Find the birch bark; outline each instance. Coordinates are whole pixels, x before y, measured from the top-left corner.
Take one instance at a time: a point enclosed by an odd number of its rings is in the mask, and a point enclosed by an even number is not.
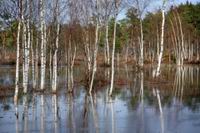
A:
[[[116,38],[116,30],[117,22],[116,18],[117,20],[118,11],[118,7],[119,1],[116,0],[115,3],[115,12],[114,21],[114,25],[113,40],[113,44],[112,55],[111,70],[111,84],[109,92],[110,97],[112,94],[114,83],[114,79],[115,67],[114,69],[115,61],[114,60],[115,56],[115,52]]]
[[[157,68],[153,75],[155,77],[159,76],[160,74],[160,70],[162,59],[164,48],[164,36],[165,22],[165,4],[166,2],[167,1],[163,0],[162,15],[162,20],[161,35],[160,50],[160,52],[158,58],[158,63]]]

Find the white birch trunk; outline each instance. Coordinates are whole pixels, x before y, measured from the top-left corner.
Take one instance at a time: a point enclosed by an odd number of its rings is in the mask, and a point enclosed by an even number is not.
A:
[[[109,31],[108,20],[106,23],[106,52],[107,62],[106,62],[109,66],[110,64],[110,51],[109,44],[108,35]]]
[[[177,11],[178,21],[180,26],[181,38],[181,59],[182,57],[181,61],[181,65],[183,65],[183,58],[186,59],[186,55],[184,43],[184,36],[183,32],[182,23],[179,13]]]
[[[29,57],[30,41],[30,32],[29,19],[26,23],[23,17],[22,15],[23,30],[23,45],[24,49],[23,52],[24,56],[23,65],[23,92],[26,93],[27,93],[28,82],[29,66]],[[28,36],[27,34],[28,31]]]
[[[160,48],[160,52],[158,58],[158,63],[157,68],[153,75],[155,77],[159,76],[160,74],[160,70],[162,58],[164,49],[164,34],[165,20],[165,11],[164,6],[163,4],[162,15],[162,23],[161,32],[162,30],[161,35],[161,39]]]
[[[19,81],[19,58],[20,44],[20,37],[21,25],[21,21],[20,19],[18,24],[17,39],[17,44],[16,59],[16,68],[15,83],[15,92],[14,99],[15,103],[17,103],[18,97],[18,93],[19,89],[18,91]]]
[[[199,61],[199,42],[197,40],[197,61]]]
[[[142,18],[140,18],[140,51],[139,64],[140,67],[143,67],[144,63],[144,51],[143,44],[144,44],[143,41],[144,43],[143,36],[143,29]]]
[[[93,86],[94,78],[97,68],[97,61],[96,57],[97,59],[98,47],[98,38],[99,26],[98,19],[97,22],[96,26],[95,39],[95,45],[94,52],[93,63],[93,67],[92,76],[90,84],[89,93],[91,94]]]
[[[35,88],[39,87],[38,86],[38,74],[39,70],[38,63],[39,56],[38,49],[38,38],[36,38],[36,46],[35,50],[36,48],[35,53],[35,81],[34,85],[35,83]]]
[[[59,38],[60,26],[61,25],[57,24],[57,28],[56,39],[56,47],[55,52],[53,58],[53,76],[52,87],[52,91],[55,92],[56,92],[57,86],[57,70],[58,72],[57,67],[57,54],[58,50]]]
[[[76,56],[76,47],[75,45],[74,52],[74,53],[71,64],[71,70],[70,75],[71,85],[72,89],[74,87],[74,83],[73,72],[74,64]]]
[[[52,74],[52,48],[50,48],[49,57],[49,69],[50,81],[54,80],[53,79]]]
[[[31,37],[30,22],[28,19],[27,26],[27,30],[28,34],[27,43],[25,43],[25,66],[24,70],[25,68],[24,74],[25,72],[24,87],[24,93],[27,93],[28,83],[29,72],[29,68],[30,58],[29,59],[30,49]],[[24,33],[25,35],[25,36],[23,36],[26,38],[26,32]]]
[[[36,81],[35,80],[37,79],[35,78],[35,53],[34,53],[34,49],[33,49],[33,34],[31,35],[31,56],[32,58],[31,58],[31,65],[32,65],[32,81],[33,81],[33,88],[35,89],[36,88]],[[32,32],[33,33],[33,32]]]
[[[46,61],[45,57],[46,59],[45,55],[46,57],[45,53],[46,55],[46,32],[45,19],[45,15],[44,15],[45,13],[44,0],[40,0],[40,7],[41,5],[40,14],[40,22],[41,20],[40,24],[41,28],[40,26],[41,30],[40,28],[41,32],[41,75],[40,79],[41,77],[40,81],[41,79],[40,85],[40,89],[43,90],[45,85],[45,73]]]
[[[115,52],[116,38],[116,30],[117,22],[116,18],[118,13],[117,9],[118,9],[117,5],[115,5],[116,7],[115,6],[116,10],[115,8],[116,12],[115,10],[114,24],[113,40],[113,45],[112,54],[111,69],[111,84],[109,92],[110,97],[112,94],[114,83],[114,76],[115,68],[114,70],[115,61],[114,60],[115,56]],[[117,4],[116,2],[115,4]]]
[[[159,52],[160,46],[159,47],[160,42],[159,31],[157,27],[157,52],[156,50],[157,54],[157,57],[159,57],[159,56],[160,50]]]
[[[86,40],[85,51],[87,59],[88,70],[89,74],[91,70],[91,57],[90,54],[91,56],[90,52],[91,54],[89,46],[89,40],[88,33],[86,30]]]

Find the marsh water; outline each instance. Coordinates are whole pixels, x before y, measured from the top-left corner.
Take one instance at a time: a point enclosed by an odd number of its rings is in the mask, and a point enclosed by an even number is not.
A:
[[[115,78],[115,88],[112,97],[108,97],[109,81],[109,68],[99,68],[97,74],[94,86],[94,90],[92,95],[87,95],[87,89],[84,82],[85,76],[85,71],[77,66],[74,70],[74,94],[67,94],[67,82],[66,71],[64,66],[59,69],[59,81],[57,94],[52,94],[50,90],[50,81],[47,75],[46,90],[44,93],[34,91],[30,91],[27,95],[20,94],[17,106],[15,106],[13,101],[14,87],[15,68],[11,66],[0,66],[0,84],[1,88],[0,99],[0,133],[39,132],[53,132],[57,133],[62,132],[70,132],[111,133],[199,133],[200,129],[200,74],[199,76],[200,66],[192,66],[176,67],[172,65],[164,65],[161,69],[161,76],[158,78],[152,78],[152,73],[154,66],[146,66],[143,71],[139,71],[127,66],[116,69]],[[18,117],[16,117],[16,112],[18,112]]]

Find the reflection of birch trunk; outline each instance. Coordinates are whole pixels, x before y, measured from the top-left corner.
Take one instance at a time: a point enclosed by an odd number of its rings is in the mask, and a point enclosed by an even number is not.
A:
[[[37,94],[33,93],[32,104],[32,124],[33,122],[32,127],[34,129],[36,125],[36,117],[37,111],[36,106],[37,108],[36,103],[36,95]]]
[[[88,99],[87,95],[85,95],[84,102],[83,115],[83,128],[87,128],[87,124],[89,123],[87,123],[88,115]]]
[[[54,123],[54,133],[58,133],[58,108],[57,97],[55,93],[52,97],[52,105],[53,113],[54,117],[53,115]]]
[[[90,99],[92,111],[93,118],[95,130],[96,133],[99,133],[99,126],[98,121],[97,112],[94,106],[94,100],[92,95],[90,95]]]
[[[112,128],[112,133],[115,133],[116,132],[115,123],[115,117],[114,112],[113,101],[110,97],[109,100],[110,107],[111,117],[111,128],[112,126],[111,130]]]
[[[156,93],[159,107],[160,115],[161,129],[161,133],[164,133],[164,117],[161,103],[160,94],[159,90],[156,90]]]
[[[24,124],[22,125],[24,125],[23,132],[28,132],[28,99],[26,98],[28,98],[26,94],[24,97],[23,95],[23,117],[22,115]]]
[[[140,73],[140,81],[141,79],[140,84],[140,99],[143,106],[144,100],[143,102],[144,98],[144,76],[142,70]]]
[[[18,119],[18,92],[17,95],[14,96],[14,101],[15,111],[16,119]],[[18,89],[18,87],[19,86],[16,86],[17,88],[14,89]]]
[[[185,84],[185,68],[182,67],[181,70],[181,78],[180,76],[181,80],[181,93],[180,100],[182,104],[182,102],[183,96]]]
[[[178,67],[176,71],[174,85],[174,96],[178,98],[180,101],[181,103],[182,101],[182,100],[185,84],[185,70],[187,70],[182,67]]]
[[[40,131],[41,133],[45,133],[45,110],[44,99],[44,95],[41,95],[41,102],[40,109],[41,107],[40,120],[41,123],[40,124]]]
[[[15,127],[16,133],[19,133],[19,120],[16,116],[15,123]]]
[[[143,133],[145,131],[144,128],[144,80],[143,71],[141,71],[140,74],[140,94],[139,98],[140,96],[140,101],[138,110],[139,112],[138,111],[139,120],[138,125],[139,123],[138,130],[140,130],[136,132],[142,132]]]
[[[70,93],[69,97],[68,102],[69,100],[69,108],[68,106],[69,110],[69,114],[68,112],[69,117],[70,129],[71,129],[72,127],[72,131],[70,130],[70,132],[75,133],[76,131],[76,127],[74,117],[74,108],[73,97]]]

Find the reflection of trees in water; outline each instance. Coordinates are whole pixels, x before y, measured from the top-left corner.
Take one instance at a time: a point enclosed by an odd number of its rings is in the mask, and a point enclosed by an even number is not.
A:
[[[44,100],[44,96],[43,93],[40,97],[40,112],[41,110],[40,115],[40,131],[41,133],[45,133],[45,107]]]
[[[165,120],[166,123],[170,123],[166,120],[173,120],[174,129],[178,125],[180,117],[179,114],[185,107],[189,107],[190,110],[196,111],[199,107],[200,100],[199,93],[200,95],[199,86],[199,67],[178,67],[175,69],[170,69],[166,68],[163,72],[164,75],[161,80],[170,79],[174,79],[173,85],[171,84],[168,89],[165,85],[154,85],[157,87],[148,86],[147,82],[148,76],[152,74],[147,70],[136,72],[135,71],[131,73],[129,72],[128,68],[122,75],[118,74],[118,79],[122,78],[124,75],[126,79],[132,79],[132,82],[128,82],[130,86],[118,89],[113,93],[114,99],[119,99],[120,101],[127,102],[131,106],[127,106],[129,110],[133,111],[137,110],[137,121],[139,125],[137,129],[138,132],[145,132],[146,128],[147,128],[149,123],[145,122],[145,106],[149,106],[155,108],[159,111],[159,104],[156,90],[160,90],[160,103],[162,103],[161,107],[167,107],[170,111],[163,110],[164,115],[160,115],[160,121],[162,127],[162,120],[164,124],[164,116],[167,116],[168,119]],[[116,118],[114,104],[115,100],[112,100],[108,103],[106,99],[103,103],[98,103],[97,100],[99,98],[106,97],[105,90],[99,89],[95,90],[96,94],[89,96],[82,96],[86,92],[82,89],[77,89],[74,91],[75,97],[68,95],[67,96],[69,102],[68,107],[67,117],[66,117],[70,127],[69,132],[75,132],[79,131],[83,129],[86,133],[89,129],[89,131],[100,132],[102,127],[101,120],[107,121],[103,125],[104,128],[103,131],[108,132],[116,132],[115,122]],[[44,99],[49,95],[44,94],[39,96],[37,95],[39,94],[31,93],[31,95],[19,95],[19,103],[15,103],[16,114],[19,113],[23,114],[23,125],[20,125],[21,119],[16,119],[16,131],[22,130],[24,131],[28,131],[31,129],[39,129],[43,132],[47,131],[46,123],[45,119],[49,118],[45,112],[45,106],[49,103],[44,103]],[[58,95],[52,95],[52,115],[51,113],[53,119],[52,126],[53,131],[58,132],[60,131],[59,127],[58,100]],[[32,111],[31,115],[35,124],[30,124],[28,115],[28,107],[32,107]],[[103,115],[103,117],[99,117],[98,115],[102,115],[98,107],[102,107],[102,104],[106,106],[106,111]],[[105,73],[101,73],[109,79],[108,73],[110,69],[106,69]],[[18,110],[18,104],[23,105],[23,110],[24,111],[20,112]],[[81,99],[80,103],[82,106],[76,103],[76,99]],[[154,95],[151,87],[155,88]],[[79,121],[78,115],[80,115],[82,119]],[[39,121],[35,118],[39,115]],[[79,128],[79,124],[81,124],[81,129]],[[27,106],[31,102],[31,106]],[[34,126],[39,124],[39,127]],[[33,99],[30,102],[31,97]],[[40,107],[37,109],[37,105]],[[38,110],[38,114],[36,111]],[[159,84],[159,78],[158,81]]]
[[[72,94],[69,94],[68,97],[68,104],[69,102],[68,107],[69,109],[68,114],[69,128],[69,132],[74,133],[76,132],[75,128],[76,130],[76,125],[74,115],[74,103],[73,98],[74,98]]]
[[[57,95],[55,94],[53,94],[52,99],[52,107],[53,117],[54,129],[54,133],[58,133],[59,132],[58,128],[58,124],[59,120],[58,121],[59,114],[59,110],[58,112],[59,107],[58,106],[58,102]]]
[[[174,86],[173,89],[174,87],[173,92],[175,94],[173,94],[175,98],[181,102],[182,100],[184,90],[185,86],[185,78],[186,80],[185,75],[185,68],[181,67],[177,67],[175,78],[174,82]]]
[[[96,100],[96,94],[92,95],[94,96],[91,95],[89,96],[90,100],[90,104],[91,104],[90,108],[92,113],[93,123],[95,128],[95,132],[98,133],[99,133],[99,129],[98,116],[97,109],[96,111],[97,105],[97,100],[96,102],[97,98]]]
[[[161,128],[161,133],[164,133],[164,118],[162,106],[160,97],[160,93],[159,90],[156,90],[156,94],[158,102],[160,114],[160,118]]]
[[[136,73],[133,77],[133,81],[134,82],[130,83],[131,87],[131,96],[132,96],[130,100],[131,107],[135,108],[136,109],[137,108],[139,104],[138,100],[140,100],[142,95],[143,96],[144,102],[149,105],[152,106],[156,106],[158,101],[154,99],[153,95],[156,95],[150,91],[154,88],[160,90],[161,100],[162,105],[165,106],[172,106],[173,100],[174,98],[180,104],[184,104],[182,105],[187,106],[191,109],[199,108],[198,104],[195,104],[200,102],[200,98],[198,98],[200,94],[200,92],[199,87],[200,89],[199,80],[199,68],[197,67],[178,67],[175,69],[169,68],[165,68],[165,71],[163,71],[163,75],[161,79],[157,79],[155,83],[150,85],[150,87],[147,83],[147,86],[142,87],[147,89],[141,89],[143,84],[141,84],[141,73]],[[149,82],[145,79],[149,79],[149,75],[148,73],[149,71],[144,70],[144,77],[146,77],[143,81],[148,83]],[[172,82],[173,80],[173,84],[169,81],[167,80],[171,79]],[[164,83],[163,85],[162,83],[163,81]],[[151,78],[150,81],[151,83]]]
[[[24,95],[23,98],[23,108],[22,121],[23,124],[21,125],[25,127],[21,128],[23,129],[23,132],[28,132],[28,99],[27,95]]]
[[[190,109],[195,110],[199,108],[199,106],[200,105],[196,104],[200,102],[199,94],[200,96],[199,87],[199,82],[198,84],[199,76],[199,68],[197,67],[178,67],[176,71],[176,74],[174,82],[173,95],[177,101],[181,104],[185,106],[188,106]]]

